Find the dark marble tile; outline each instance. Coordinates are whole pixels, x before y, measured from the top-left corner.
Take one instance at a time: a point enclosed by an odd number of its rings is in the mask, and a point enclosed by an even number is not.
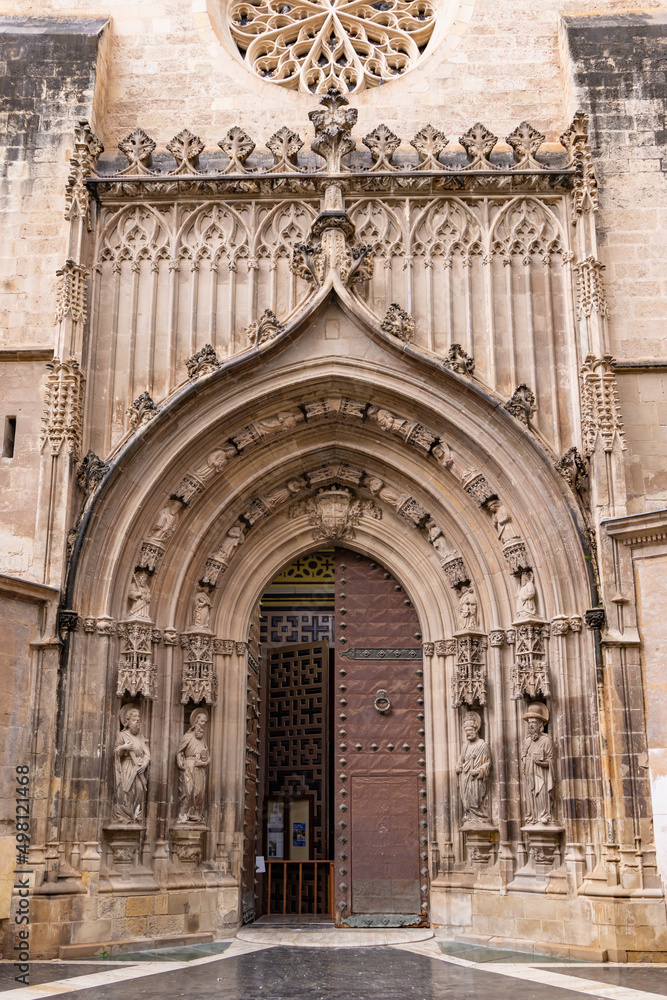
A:
[[[209,999],[222,1000],[490,1000],[582,1000],[579,993],[534,984],[454,965],[391,948],[321,949],[276,947],[184,970],[176,970],[116,985],[105,986],[60,996],[65,1000],[151,1000]]]
[[[29,962],[28,985],[33,986],[90,974],[99,971],[99,963],[86,964],[58,962]],[[15,977],[20,974],[18,969],[12,962],[4,961],[0,963],[0,992],[21,987],[25,983],[16,981]],[[104,967],[117,968],[117,963],[106,963]]]

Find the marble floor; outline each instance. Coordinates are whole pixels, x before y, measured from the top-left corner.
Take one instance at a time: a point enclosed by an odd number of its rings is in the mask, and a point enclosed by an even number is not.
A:
[[[293,947],[240,940],[128,955],[122,959],[31,963],[28,986],[16,986],[14,964],[0,961],[0,988],[3,1000],[39,1000],[50,997],[95,1000],[177,1000],[184,998],[227,1000],[581,1000],[588,996],[610,1000],[652,1000],[667,996],[667,965],[600,965],[501,951],[432,938],[396,944],[362,946],[361,937],[353,947]]]

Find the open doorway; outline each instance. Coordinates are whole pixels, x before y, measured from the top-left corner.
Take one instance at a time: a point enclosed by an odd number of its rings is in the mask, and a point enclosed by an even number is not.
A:
[[[327,916],[341,926],[412,926],[428,922],[428,872],[423,862],[427,843],[424,709],[421,636],[416,612],[401,583],[373,559],[338,546],[309,553],[281,570],[262,596],[253,621],[258,646],[249,666],[244,885],[244,920],[266,915],[310,919]]]

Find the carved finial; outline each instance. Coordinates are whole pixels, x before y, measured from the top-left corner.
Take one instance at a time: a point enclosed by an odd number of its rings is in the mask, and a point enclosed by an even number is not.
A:
[[[380,124],[362,140],[370,151],[374,164],[371,171],[386,170],[395,170],[396,166],[391,163],[393,155],[400,145],[401,141],[385,124]]]
[[[471,127],[467,133],[460,137],[459,141],[472,161],[462,169],[466,170],[493,170],[498,169],[488,158],[499,138],[494,135],[482,124],[478,122]]]
[[[311,149],[326,160],[326,173],[342,173],[342,158],[356,147],[356,142],[351,136],[351,130],[357,120],[358,114],[357,110],[349,107],[349,100],[332,87],[320,101],[321,108],[309,113],[309,118],[315,128],[315,137],[311,143]]]
[[[229,158],[230,161],[223,173],[246,173],[245,162],[255,149],[255,144],[251,137],[239,127],[235,126],[229,130],[225,138],[219,141],[218,145]]]
[[[57,294],[56,313],[55,318],[57,323],[69,317],[75,322],[85,323],[87,312],[86,289],[86,279],[91,272],[82,264],[78,263],[71,259],[67,259],[64,265],[55,272],[59,280]]]
[[[128,158],[128,167],[121,173],[128,174],[145,174],[151,172],[152,160],[152,154],[156,147],[156,143],[140,128],[136,128],[122,141],[118,145],[118,149]]]
[[[71,221],[77,218],[86,218],[88,231],[92,231],[89,213],[89,193],[86,183],[86,178],[95,171],[96,163],[99,156],[104,150],[104,146],[98,138],[93,134],[87,121],[81,120],[76,125],[74,135],[74,154],[70,160],[70,172],[65,191],[66,203],[65,218]]]
[[[416,324],[414,318],[411,316],[396,303],[392,303],[389,308],[382,322],[381,327],[383,331],[396,337],[406,343],[411,343],[414,339]]]
[[[167,149],[173,154],[177,164],[174,174],[193,174],[198,172],[199,164],[199,156],[204,149],[204,144],[199,137],[193,134],[186,128],[177,134],[167,145]]]
[[[303,146],[303,142],[298,134],[284,126],[273,134],[267,142],[267,147],[274,156],[274,165],[270,172],[293,172],[299,169],[297,154]]]
[[[598,188],[591,154],[588,131],[589,117],[579,110],[575,115],[571,125],[560,137],[560,142],[569,154],[569,165],[575,167],[576,172],[573,181],[573,202],[575,214],[580,215],[585,212],[596,212],[598,208]]]
[[[129,418],[130,427],[132,431],[136,431],[145,424],[158,415],[158,408],[152,398],[148,391],[144,391],[140,395],[131,405],[126,411]]]
[[[208,344],[186,361],[186,367],[189,379],[209,374],[219,368],[221,363],[218,358],[212,346]]]
[[[277,337],[284,331],[285,327],[277,318],[274,312],[270,309],[266,309],[260,318],[249,325],[246,329],[245,333],[251,345],[258,346]]]
[[[438,158],[449,142],[447,137],[440,131],[428,124],[416,134],[410,143],[418,153],[420,160],[418,170],[439,170],[443,168]]]
[[[444,367],[459,374],[473,376],[475,365],[474,359],[463,350],[460,344],[455,343],[450,346],[447,357],[443,362]]]
[[[530,419],[535,411],[535,396],[531,389],[525,383],[521,383],[514,391],[508,401],[504,404],[504,408],[515,417],[529,427]]]
[[[524,121],[505,139],[514,151],[517,161],[514,169],[541,169],[542,165],[534,158],[545,139],[545,135],[533,128],[528,122]]]

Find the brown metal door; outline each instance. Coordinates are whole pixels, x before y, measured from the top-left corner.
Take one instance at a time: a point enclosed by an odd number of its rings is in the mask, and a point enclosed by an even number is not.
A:
[[[424,705],[421,637],[416,612],[400,584],[381,565],[350,551],[337,548],[335,557],[336,605],[335,803],[334,807],[336,842],[335,895],[338,923],[344,926],[401,926],[428,924],[428,890]]]

